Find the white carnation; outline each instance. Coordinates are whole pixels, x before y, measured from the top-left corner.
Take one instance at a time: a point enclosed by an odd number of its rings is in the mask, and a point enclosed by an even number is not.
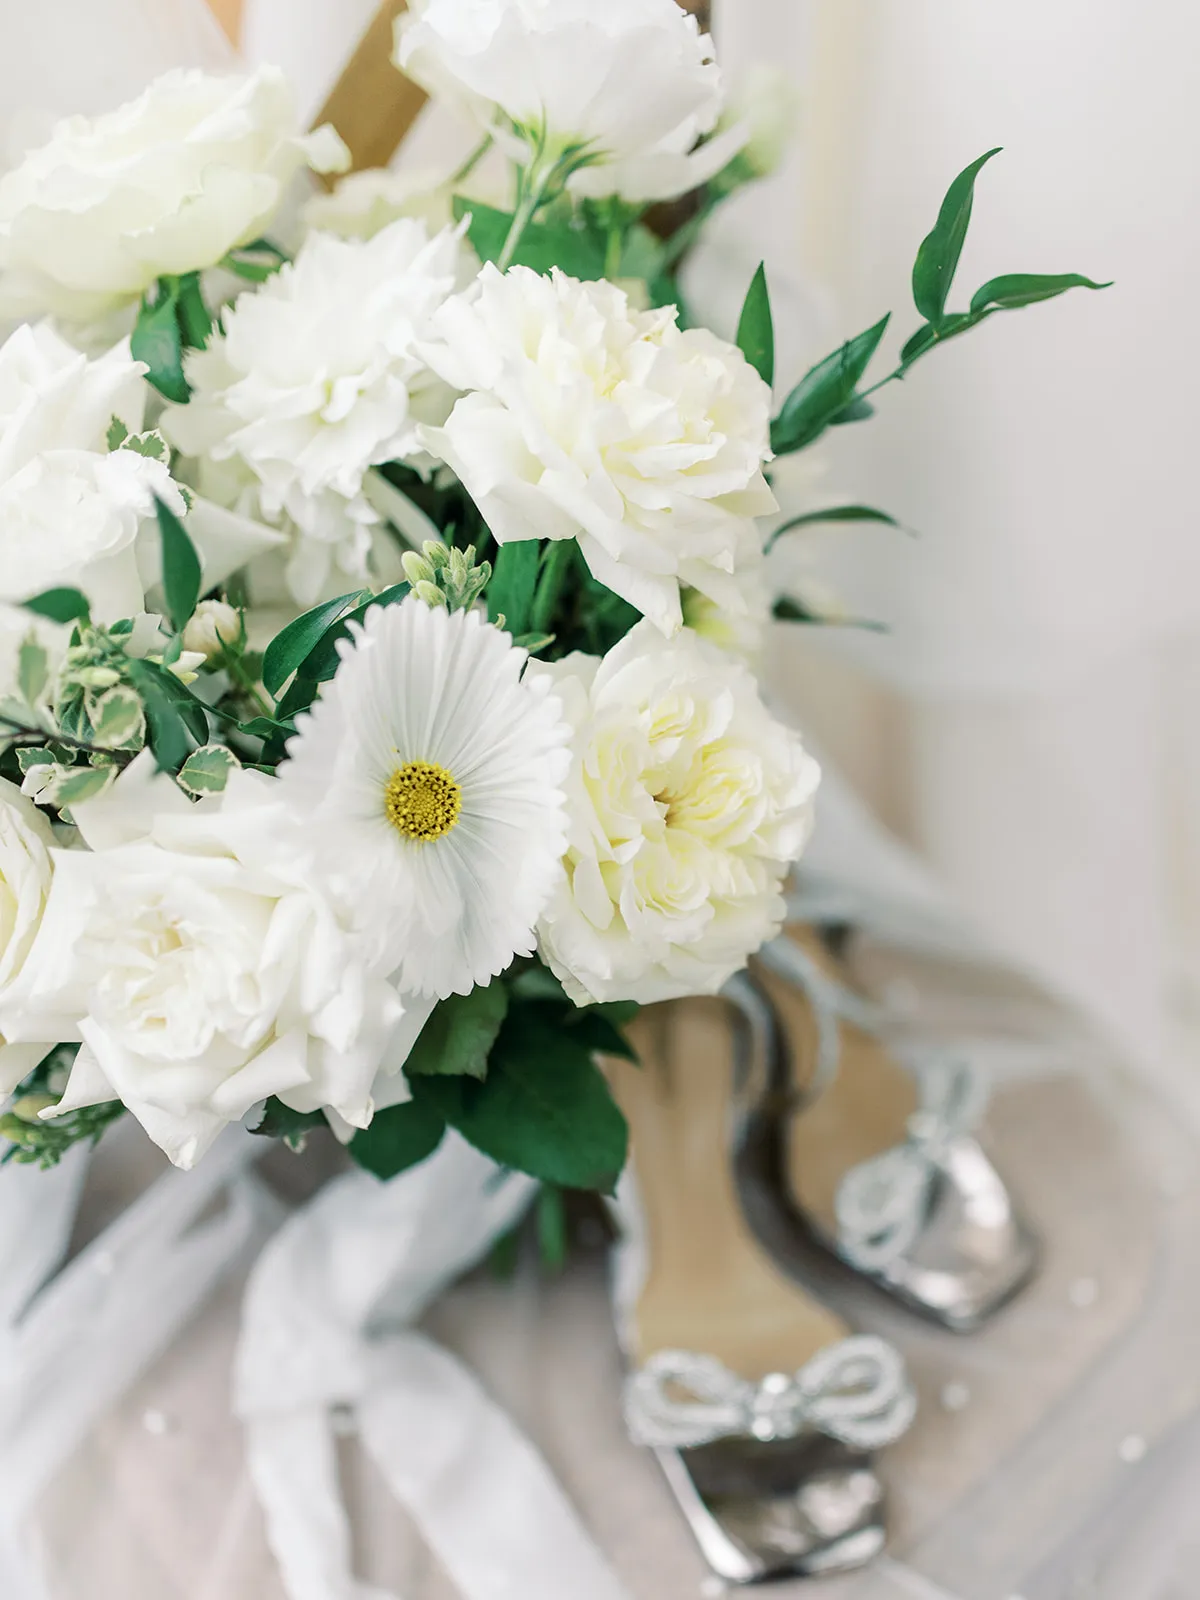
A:
[[[141,429],[145,394],[144,365],[131,359],[127,341],[92,361],[66,343],[47,324],[19,327],[0,349],[0,600],[22,601],[49,588],[67,585],[83,590],[101,621],[129,616],[143,609],[144,591],[135,545],[143,520],[153,514],[156,494],[181,513],[184,507],[165,464],[126,449],[109,451],[106,435],[114,415],[132,433]]]
[[[287,184],[305,164],[325,172],[345,165],[346,150],[331,128],[301,136],[290,87],[280,69],[263,66],[251,76],[210,76],[198,71],[172,71],[157,80],[137,99],[97,118],[72,117],[58,124],[48,142],[0,180],[0,316],[36,316],[47,313],[86,323],[138,299],[158,276],[213,267],[227,252],[260,236],[278,210]]]
[[[721,75],[713,57],[712,41],[673,0],[519,0],[480,0],[467,7],[458,0],[413,0],[396,29],[396,65],[433,93],[454,98],[503,138],[514,126],[550,155],[578,146],[587,152],[588,164],[574,175],[572,186],[593,196],[617,193],[632,201],[672,198],[708,179],[735,154],[745,135],[724,136],[692,153],[698,139],[715,127],[722,105]]]
[[[548,278],[518,266],[503,275],[488,265],[474,286],[445,303],[434,319],[436,341],[424,351],[432,367],[456,389],[472,391],[457,402],[444,428],[423,431],[428,447],[455,468],[498,541],[575,538],[594,576],[669,633],[681,626],[680,584],[697,589],[734,613],[744,604],[734,574],[762,553],[754,518],[778,509],[762,472],[769,458],[770,392],[738,350],[703,329],[680,330],[674,309],[635,311],[622,291],[606,281],[581,283],[556,271]]]
[[[431,314],[456,287],[463,260],[458,232],[447,229],[431,238],[423,222],[401,218],[368,240],[347,240],[324,234],[311,234],[296,259],[256,291],[244,293],[224,315],[224,331],[186,359],[186,372],[194,391],[190,404],[167,409],[162,430],[185,454],[205,459],[197,480],[204,493],[282,527],[292,541],[286,560],[288,588],[299,604],[312,604],[335,569],[353,582],[367,582],[372,525],[379,521],[363,490],[369,467],[419,452],[418,424],[445,416],[452,398],[417,353],[418,341],[428,333]]]
[[[9,1042],[7,1031],[19,1011],[18,986],[31,948],[41,924],[51,883],[53,834],[44,818],[14,786],[0,779],[0,1095],[11,1091],[49,1048],[48,1044],[16,1045]]]
[[[642,622],[602,660],[579,654],[533,670],[549,678],[574,728],[574,767],[568,793],[571,832],[562,884],[539,924],[539,947],[576,1002],[633,999],[646,1003],[717,990],[779,928],[785,912],[781,884],[809,837],[819,770],[797,736],[768,715],[751,674],[726,654],[686,630],[668,642]]]
[[[103,798],[75,807],[75,818],[92,850],[55,853],[55,872],[39,933],[29,954],[17,1035],[81,1041],[65,1096],[49,1115],[119,1098],[178,1166],[191,1166],[224,1127],[273,1094],[298,1112],[327,1108],[350,1127],[365,1127],[373,1116],[372,1085],[404,1010],[394,990],[364,959],[361,946],[332,905],[312,886],[303,834],[287,814],[274,779],[235,771],[217,810],[194,807],[143,756]]]

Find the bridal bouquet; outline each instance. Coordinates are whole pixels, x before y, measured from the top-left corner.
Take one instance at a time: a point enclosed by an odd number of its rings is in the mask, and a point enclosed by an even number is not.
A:
[[[718,990],[781,925],[783,884],[809,833],[819,774],[799,738],[763,704],[752,649],[769,616],[818,621],[796,598],[771,595],[764,562],[771,540],[817,520],[889,519],[865,506],[826,507],[779,527],[770,464],[871,413],[871,396],[935,348],[998,314],[1091,282],[1076,275],[995,277],[959,311],[947,306],[983,156],[954,181],[912,273],[919,324],[886,377],[866,382],[886,316],[812,368],[774,409],[772,309],[761,269],[749,286],[735,344],[688,322],[675,271],[711,211],[771,164],[773,107],[729,113],[711,41],[672,0],[420,2],[398,24],[395,65],[479,123],[477,156],[441,183],[364,172],[288,211],[301,169],[336,174],[348,158],[333,128],[299,133],[287,83],[271,68],[238,79],[174,72],[105,117],[68,120],[0,182],[0,401],[0,1083],[5,1157],[50,1163],[128,1111],[179,1166],[194,1164],[230,1122],[295,1143],[326,1120],[365,1168],[386,1177],[428,1156],[450,1126],[494,1160],[554,1185],[611,1188],[625,1160],[625,1128],[594,1057],[628,1052],[621,1028],[640,1004]],[[464,197],[484,154],[511,177],[496,205]]]

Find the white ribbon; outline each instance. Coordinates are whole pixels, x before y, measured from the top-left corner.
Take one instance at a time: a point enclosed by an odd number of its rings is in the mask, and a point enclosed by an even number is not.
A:
[[[394,1600],[356,1580],[334,1456],[334,1418],[353,1424],[395,1494],[408,1510],[467,1600],[562,1600],[566,1573],[572,1600],[629,1600],[534,1449],[458,1361],[410,1327],[441,1289],[482,1256],[494,1238],[513,1225],[533,1197],[533,1181],[498,1169],[452,1134],[432,1159],[385,1185],[357,1172],[337,1180],[287,1223],[265,1251],[248,1287],[236,1378],[236,1405],[246,1425],[250,1467],[289,1600]]]
[[[713,1357],[682,1350],[657,1351],[627,1383],[625,1401],[626,1422],[634,1441],[652,1448],[684,1449],[736,1436],[765,1441],[794,1438],[805,1432],[823,1433],[857,1449],[875,1450],[893,1442],[905,1432],[915,1416],[916,1400],[899,1353],[891,1345],[874,1336],[854,1336],[820,1351],[796,1374],[772,1373],[756,1384],[739,1376]]]
[[[245,1168],[262,1147],[239,1130],[231,1130],[194,1174],[169,1172],[159,1179],[98,1238],[52,1278],[66,1248],[87,1169],[87,1153],[79,1148],[50,1173],[9,1163],[0,1169],[0,1591],[6,1600],[42,1600],[45,1595],[32,1529],[33,1506],[53,1475],[93,1425],[167,1345],[263,1227],[276,1219],[275,1204]],[[226,1207],[199,1221],[225,1189],[229,1194]]]

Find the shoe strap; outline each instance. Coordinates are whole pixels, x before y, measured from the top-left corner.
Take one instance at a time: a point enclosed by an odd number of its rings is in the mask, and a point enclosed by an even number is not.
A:
[[[796,1373],[773,1373],[756,1383],[739,1376],[714,1357],[674,1348],[657,1352],[627,1382],[624,1397],[626,1424],[634,1442],[655,1449],[685,1449],[727,1438],[750,1438],[765,1443],[820,1432],[858,1450],[874,1450],[892,1443],[906,1431],[915,1416],[916,1399],[901,1356],[894,1347],[876,1336],[854,1336],[821,1350]]]
[[[844,1173],[835,1198],[839,1253],[858,1270],[878,1273],[910,1250],[926,1224],[937,1181],[956,1142],[970,1135],[982,1117],[990,1094],[987,1077],[973,1061],[938,1049],[906,1046],[903,1063],[916,1082],[920,1104],[907,1121],[904,1141]],[[861,997],[829,975],[786,934],[765,945],[758,959],[800,989],[811,1006],[817,1035],[816,1061],[806,1086],[796,1092],[792,1111],[799,1114],[814,1104],[836,1079],[841,1055],[841,1023],[847,1021],[880,1040],[886,1037],[886,1011]],[[817,925],[814,897],[798,894],[789,900],[789,916],[794,908]],[[826,915],[825,922],[842,921],[841,908]]]

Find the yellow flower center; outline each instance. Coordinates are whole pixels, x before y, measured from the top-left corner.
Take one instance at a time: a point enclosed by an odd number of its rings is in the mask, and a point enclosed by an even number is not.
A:
[[[460,786],[446,769],[435,763],[412,761],[395,770],[388,781],[384,794],[384,809],[388,820],[403,837],[420,842],[430,842],[445,836],[455,826],[461,810],[462,794]]]

